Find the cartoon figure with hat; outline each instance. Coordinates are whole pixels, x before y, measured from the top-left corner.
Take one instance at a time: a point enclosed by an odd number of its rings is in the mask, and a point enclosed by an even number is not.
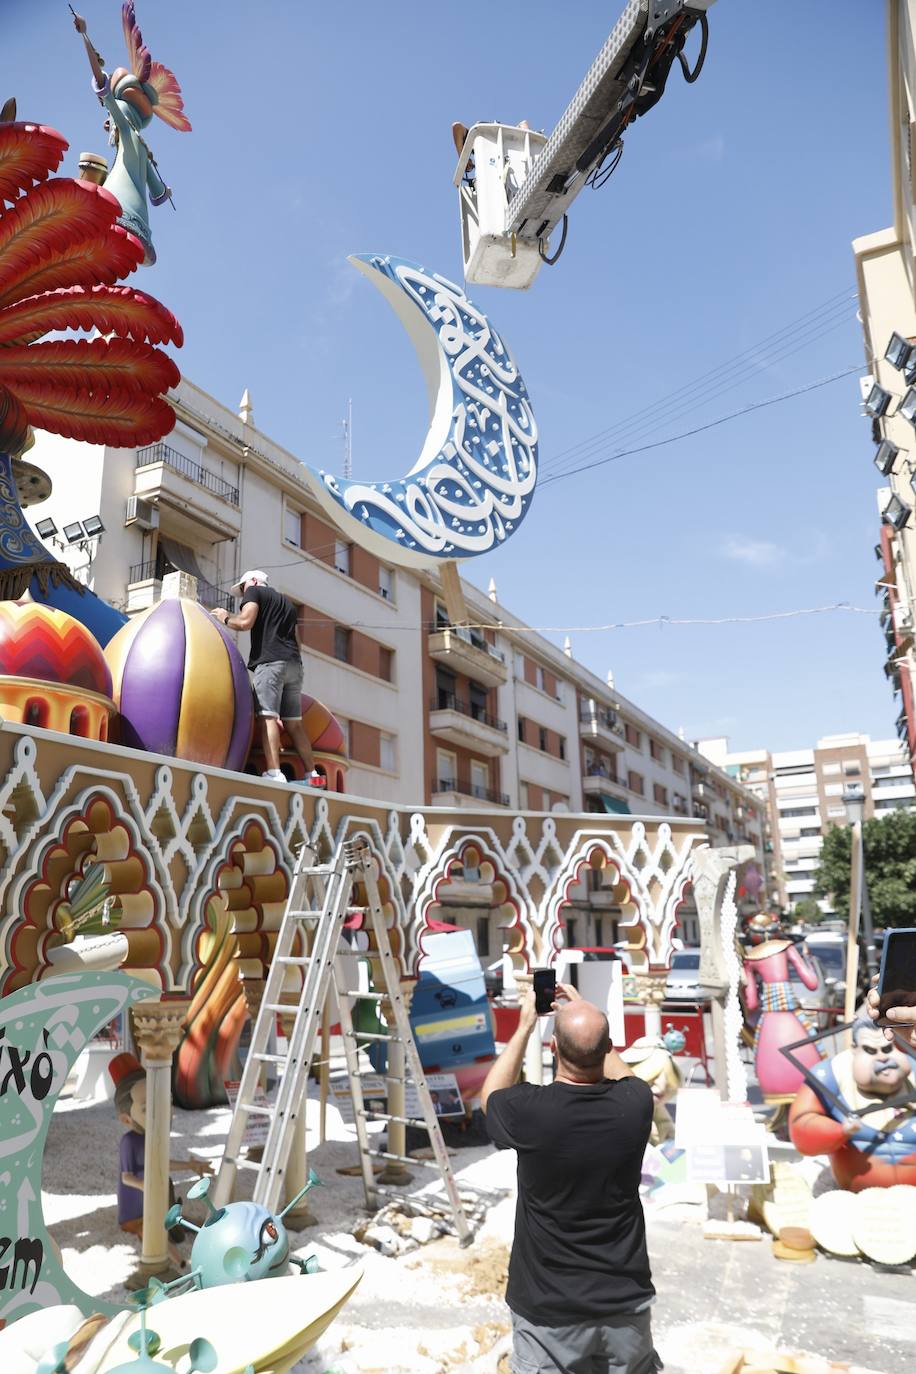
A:
[[[672,1047],[678,1043],[674,1038],[670,1046],[662,1037],[644,1036],[634,1041],[632,1045],[621,1052],[621,1056],[636,1076],[648,1084],[653,1094],[654,1108],[650,1140],[651,1145],[659,1146],[674,1137],[674,1122],[665,1105],[675,1095],[682,1082],[681,1073],[672,1055]],[[683,1037],[678,1037],[680,1044],[676,1047],[683,1048]]]
[[[86,21],[74,12],[74,26],[83,38],[94,80],[93,89],[109,113],[110,138],[116,149],[115,163],[104,179],[104,186],[120,203],[122,212],[118,222],[141,242],[145,250],[145,263],[150,266],[156,259],[149,222],[147,196],[155,206],[171,200],[171,191],[160,175],[155,159],[141,133],[150,124],[154,114],[178,131],[190,131],[191,125],[184,112],[180,86],[170,69],[152,59],[137,25],[133,0],[122,4],[122,23],[131,69],[117,68],[109,75],[104,71],[101,59],[88,37]]]
[[[139,1061],[128,1052],[114,1057],[108,1067],[114,1086],[114,1101],[119,1122],[127,1128],[121,1138],[119,1150],[120,1172],[117,1193],[119,1226],[123,1231],[138,1236],[142,1235],[143,1213],[144,1165],[146,1119],[146,1073]],[[176,1172],[200,1174],[202,1165],[198,1162],[170,1160],[169,1167]],[[172,1240],[181,1241],[186,1237],[183,1227],[175,1226],[169,1233]],[[170,1256],[176,1265],[183,1263],[176,1249],[170,1246]],[[170,1181],[170,1195],[174,1191]]]

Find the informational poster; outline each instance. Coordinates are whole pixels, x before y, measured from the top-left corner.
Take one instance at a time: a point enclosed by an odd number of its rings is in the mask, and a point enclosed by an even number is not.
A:
[[[270,1118],[258,1112],[248,1114],[242,1142],[244,1147],[254,1147],[266,1145],[270,1124]],[[240,1086],[240,1080],[229,1080],[224,1082],[230,1109],[234,1112]],[[272,1105],[263,1090],[258,1088],[254,1096],[254,1105],[265,1108]]]
[[[426,1081],[435,1114],[443,1118],[463,1116],[465,1111],[462,1097],[454,1074],[427,1074]],[[330,1099],[338,1110],[345,1125],[354,1125],[354,1116],[350,1080],[347,1074],[334,1076],[330,1081]],[[365,1074],[360,1076],[364,1103],[367,1110],[384,1113],[386,1109],[386,1079],[380,1075]],[[415,1084],[407,1080],[404,1086],[404,1116],[422,1121],[423,1115],[418,1092]]]
[[[426,1080],[434,1111],[437,1117],[459,1117],[464,1115],[465,1111],[455,1074],[438,1073],[427,1074]],[[415,1083],[409,1082],[405,1084],[405,1115],[417,1119],[422,1119],[422,1111]]]
[[[681,1090],[677,1097],[675,1145],[687,1151],[687,1177],[692,1181],[725,1184],[767,1183],[771,1181],[766,1130],[764,1125],[756,1121],[749,1106],[725,1103],[711,1090]]]

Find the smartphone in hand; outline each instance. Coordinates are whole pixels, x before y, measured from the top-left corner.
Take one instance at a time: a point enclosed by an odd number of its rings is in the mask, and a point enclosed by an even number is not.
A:
[[[916,928],[888,930],[885,935],[879,979],[877,989],[879,1000],[877,1025],[892,1028],[895,1023],[887,1020],[887,1010],[894,1006],[916,1007]]]
[[[552,968],[535,969],[533,975],[533,988],[535,995],[535,1008],[538,1015],[545,1015],[551,1013],[556,996],[556,970]]]

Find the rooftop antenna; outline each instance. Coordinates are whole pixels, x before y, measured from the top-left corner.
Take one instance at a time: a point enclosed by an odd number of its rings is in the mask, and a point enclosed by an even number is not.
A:
[[[341,422],[344,445],[343,474],[344,480],[352,479],[352,398],[348,398],[346,418]]]

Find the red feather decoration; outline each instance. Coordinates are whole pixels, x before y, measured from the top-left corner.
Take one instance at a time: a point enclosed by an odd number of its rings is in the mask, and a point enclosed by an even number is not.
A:
[[[70,387],[100,394],[116,391],[134,391],[144,393],[159,393],[179,384],[180,374],[173,360],[160,350],[125,339],[96,338],[89,340],[58,340],[24,346],[14,345],[0,349],[0,383],[25,402],[23,387],[37,381],[48,387]]]
[[[181,326],[170,311],[154,298],[133,288],[98,285],[87,291],[83,286],[54,291],[27,298],[0,312],[0,346],[31,343],[49,331],[98,329],[101,333],[128,337],[138,342],[183,344]],[[0,352],[0,370],[4,355]]]
[[[44,387],[37,381],[19,389],[23,407],[31,424],[68,438],[91,443],[131,447],[152,443],[171,431],[175,422],[174,411],[167,401],[157,396],[146,396],[133,391],[117,391],[104,395],[62,387]]]
[[[54,250],[30,271],[26,270],[18,278],[14,278],[0,296],[0,310],[22,298],[34,296],[44,291],[77,286],[89,288],[98,283],[109,285],[127,276],[143,262],[145,249],[138,239],[118,225],[113,225],[107,232]]]
[[[142,244],[115,222],[121,208],[113,195],[90,183],[60,178],[42,181],[59,162],[66,144],[54,131],[31,125],[0,125],[0,451],[17,452],[25,442],[29,424],[84,442],[129,446],[152,443],[174,427],[174,410],[162,394],[181,380],[173,359],[152,344],[183,341],[180,324],[161,303],[137,289],[113,285],[136,268],[145,256]],[[48,331],[98,330],[107,337],[40,341]],[[136,30],[136,61],[143,67],[142,39]],[[18,190],[24,191],[7,210],[2,201]],[[124,19],[136,29],[132,5],[127,5]]]
[[[0,385],[0,452],[14,451],[20,447],[28,429],[28,419],[20,403],[13,394]]]
[[[69,145],[62,135],[48,127],[21,122],[0,123],[0,200],[12,200],[34,183],[45,179],[58,168]]]
[[[37,186],[15,202],[11,209],[0,217],[0,292],[6,291],[16,275],[37,264],[57,248],[97,235],[113,224],[120,212],[119,202],[101,187],[85,182],[56,178]]]

